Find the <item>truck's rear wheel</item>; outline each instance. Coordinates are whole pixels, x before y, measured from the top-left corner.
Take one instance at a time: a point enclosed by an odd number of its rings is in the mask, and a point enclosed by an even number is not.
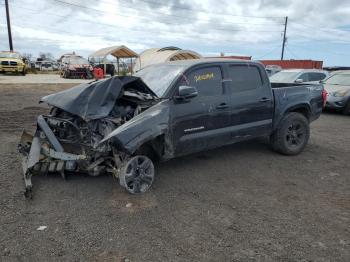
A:
[[[309,123],[305,116],[299,113],[295,112],[291,112],[284,116],[278,128],[271,137],[271,143],[274,150],[282,154],[289,155],[294,155],[299,154],[303,150],[307,143],[309,138],[310,132]]]
[[[154,164],[151,159],[144,155],[136,155],[128,160],[123,166],[120,173],[119,177],[120,185],[124,187],[129,193],[134,194],[138,194],[145,193],[151,186],[154,180],[155,172]]]

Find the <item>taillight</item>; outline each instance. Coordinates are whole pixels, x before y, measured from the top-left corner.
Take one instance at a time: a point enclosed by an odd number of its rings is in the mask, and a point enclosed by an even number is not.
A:
[[[323,90],[322,93],[323,107],[325,107],[327,99],[327,91],[325,90]]]

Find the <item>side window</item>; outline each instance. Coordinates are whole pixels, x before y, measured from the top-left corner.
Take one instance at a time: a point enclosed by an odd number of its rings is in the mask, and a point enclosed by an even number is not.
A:
[[[317,80],[323,80],[327,77],[326,74],[320,73],[319,74],[320,78]]]
[[[309,80],[309,73],[305,73],[301,75],[298,77],[298,79],[302,79],[304,83],[305,82],[308,82]]]
[[[234,92],[238,92],[256,89],[262,86],[263,84],[259,69],[258,67],[249,65],[230,65],[228,69],[229,71],[229,77],[232,81],[231,80],[231,84],[233,91]]]
[[[326,77],[325,74],[321,73],[310,73],[310,76],[309,81],[318,81],[322,80]]]
[[[222,81],[222,73],[220,67],[216,66],[211,66],[213,67],[208,67],[196,69],[188,74],[183,78],[186,78],[181,81],[181,85],[185,85],[192,86],[196,87],[198,92],[198,96],[212,96],[219,95],[223,94]]]

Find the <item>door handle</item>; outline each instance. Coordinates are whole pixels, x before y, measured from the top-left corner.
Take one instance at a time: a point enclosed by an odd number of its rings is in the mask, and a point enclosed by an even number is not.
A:
[[[230,106],[225,103],[221,103],[220,105],[216,106],[216,109],[226,109]]]
[[[266,97],[264,97],[260,99],[259,102],[266,102],[271,101],[271,99]]]

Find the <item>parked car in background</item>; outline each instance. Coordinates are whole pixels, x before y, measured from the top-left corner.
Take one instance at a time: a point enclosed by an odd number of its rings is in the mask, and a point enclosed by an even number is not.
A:
[[[323,80],[329,76],[329,74],[327,71],[315,69],[290,69],[286,70],[283,70],[277,73],[270,77],[270,81],[273,83],[318,83]]]
[[[265,68],[266,71],[269,77],[270,77],[275,74],[283,70],[282,69],[280,66],[276,65],[267,65]]]
[[[50,61],[42,61],[41,63],[40,70],[43,71],[53,71],[53,63]]]
[[[14,73],[19,73],[23,75],[27,74],[26,73],[27,68],[25,62],[25,61],[19,53],[15,52],[6,51],[2,51],[1,53],[0,51],[0,72],[3,73],[11,72]]]
[[[41,68],[41,61],[36,61],[35,64],[35,68],[36,70],[40,70]]]
[[[64,78],[79,78],[92,79],[93,77],[93,67],[89,64],[88,60],[80,56],[76,55],[68,55],[70,56],[65,56],[62,58],[61,75]]]
[[[53,70],[55,71],[59,70],[59,66],[60,66],[58,62],[54,62],[52,65]]]
[[[332,74],[329,78],[323,81],[324,87],[327,92],[327,97],[326,108],[342,111],[343,114],[350,114],[350,69],[345,71],[337,71]]]

